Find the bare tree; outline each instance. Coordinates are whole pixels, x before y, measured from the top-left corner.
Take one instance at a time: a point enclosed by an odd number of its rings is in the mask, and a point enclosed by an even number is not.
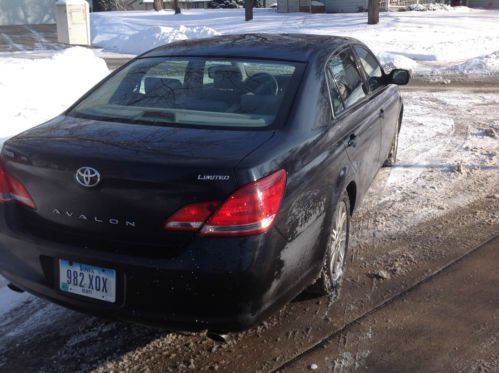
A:
[[[105,11],[122,10],[126,10],[126,4],[124,0],[94,0],[93,5],[93,10],[96,11]]]
[[[369,0],[368,5],[368,24],[372,24],[371,25],[380,23],[379,22],[379,0]]]
[[[181,10],[179,4],[179,0],[173,0],[172,4],[173,8],[174,12],[175,10],[175,15],[180,14],[181,14]]]
[[[153,5],[154,10],[159,11],[164,9],[164,7],[163,0],[154,0]]]
[[[249,21],[253,19],[253,8],[254,0],[245,0],[245,21]]]

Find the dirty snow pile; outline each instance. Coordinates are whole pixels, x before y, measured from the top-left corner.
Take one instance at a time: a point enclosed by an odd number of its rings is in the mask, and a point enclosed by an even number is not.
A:
[[[26,293],[22,293],[22,294],[14,292],[7,287],[7,281],[1,275],[0,278],[0,315],[5,315],[10,311],[21,305],[28,299],[32,296]]]
[[[48,120],[62,112],[100,80],[108,74],[108,69],[104,60],[97,58],[91,50],[79,47],[75,47],[56,54],[52,58],[37,59],[15,58],[0,58],[0,101],[2,105],[0,112],[0,144],[8,137]]]
[[[435,11],[440,10],[449,11],[453,11],[454,8],[448,5],[439,3],[428,3],[426,4],[411,4],[408,9],[412,11]]]
[[[380,24],[373,26],[367,25],[367,13],[335,14],[279,13],[271,9],[255,9],[254,21],[244,22],[244,9],[232,9],[184,10],[181,15],[175,15],[170,11],[103,12],[91,14],[91,31],[93,45],[102,48],[108,52],[139,54],[159,45],[180,40],[209,37],[216,35],[250,33],[301,33],[333,35],[354,37],[366,43],[378,56],[383,64],[393,67],[407,68],[421,76],[470,74],[480,76],[499,75],[499,10],[484,10],[429,4],[423,8],[437,10],[430,12],[383,12],[380,16]]]
[[[473,74],[478,71],[487,71],[494,72],[497,76],[499,73],[499,51],[494,52],[494,53],[484,56],[470,59],[464,62],[448,68],[443,68],[442,71],[451,74],[465,75],[469,74]]]

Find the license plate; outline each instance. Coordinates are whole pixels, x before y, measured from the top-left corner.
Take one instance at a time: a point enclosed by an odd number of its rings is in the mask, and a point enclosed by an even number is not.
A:
[[[108,302],[114,303],[116,299],[116,274],[115,270],[95,266],[59,259],[59,287],[62,291],[100,300]]]

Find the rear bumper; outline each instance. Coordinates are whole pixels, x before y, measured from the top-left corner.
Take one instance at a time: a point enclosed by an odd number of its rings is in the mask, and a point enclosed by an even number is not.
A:
[[[288,279],[282,272],[282,264],[279,259],[281,251],[286,243],[280,234],[274,230],[262,235],[239,238],[202,238],[195,240],[180,254],[172,257],[146,257],[138,255],[125,255],[97,250],[93,248],[42,240],[38,238],[17,235],[0,222],[0,273],[17,286],[29,292],[69,308],[101,316],[164,326],[171,329],[186,330],[218,329],[226,331],[237,331],[247,329],[262,319],[274,309],[290,300],[296,293],[296,278]],[[60,258],[117,270],[117,301],[112,304],[62,292],[58,287],[58,262]]]

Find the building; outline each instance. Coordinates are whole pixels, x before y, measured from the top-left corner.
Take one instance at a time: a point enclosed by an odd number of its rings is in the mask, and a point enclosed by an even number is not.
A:
[[[312,0],[277,0],[277,11],[282,13],[297,12],[320,13],[324,13],[326,10],[324,3],[324,0],[320,1]]]
[[[366,0],[323,0],[326,8],[326,12],[346,12],[350,13],[355,12],[361,12],[366,10],[368,1]]]
[[[57,0],[0,0],[0,25],[12,25],[35,24],[55,24],[55,5]],[[92,0],[87,0],[91,8],[92,4]]]
[[[465,1],[467,6],[474,8],[495,9],[499,9],[499,0],[463,0]]]
[[[55,4],[56,0],[0,0],[0,25],[40,24],[55,23]]]
[[[192,9],[207,8],[208,4],[213,0],[179,0],[179,5],[181,9]],[[140,0],[134,2],[133,7],[136,10],[148,10],[153,9],[153,0]],[[172,0],[165,0],[164,5],[165,9],[172,9]]]
[[[366,11],[368,7],[368,0],[319,0],[325,4],[326,12],[335,13],[349,13]],[[380,9],[385,11],[390,10],[396,10],[401,8],[405,8],[413,4],[440,3],[450,3],[450,0],[380,0]],[[306,6],[303,4],[310,4],[310,0],[278,0],[278,12],[291,12],[306,11]],[[461,4],[474,8],[499,9],[499,0],[461,0]]]
[[[55,24],[55,8],[57,0],[0,0],[0,26],[5,25],[42,24]],[[121,8],[116,10],[146,10],[153,9],[153,0],[124,0]],[[208,4],[211,0],[179,0],[179,4],[182,9],[207,8]],[[164,3],[166,9],[172,9],[172,0],[166,0]],[[90,12],[93,8],[93,0],[86,0],[90,6]]]

